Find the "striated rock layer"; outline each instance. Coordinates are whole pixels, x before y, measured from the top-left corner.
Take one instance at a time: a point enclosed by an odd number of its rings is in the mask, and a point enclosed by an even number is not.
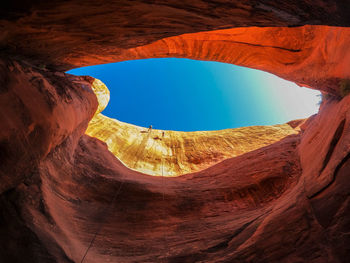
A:
[[[164,38],[181,34],[249,26],[266,27],[282,27],[310,25],[350,26],[349,14],[350,6],[348,2],[343,0],[319,0],[315,1],[301,0],[255,0],[245,1],[237,0],[225,1],[203,0],[185,0],[180,2],[175,0],[161,0],[153,1],[133,0],[105,1],[99,0],[82,2],[78,0],[65,1],[61,0],[53,0],[49,2],[40,0],[32,1],[19,0],[6,3],[0,11],[0,36],[2,53],[15,57],[28,60],[52,68],[66,69],[78,66],[87,65],[85,60],[89,58],[89,65],[116,61],[114,57],[125,49],[145,45]]]
[[[37,1],[7,4],[1,11],[0,106],[0,262],[283,262],[347,262],[350,256],[350,95],[340,98],[339,83],[349,77],[348,56],[349,30],[343,26],[349,26],[347,1],[269,1],[265,0],[241,2],[211,1],[155,1],[153,5],[142,1],[81,2],[55,0],[50,2]],[[165,56],[177,56],[228,62],[265,70],[302,84],[334,94],[324,99],[319,113],[304,122],[290,122],[290,126],[301,126],[298,134],[287,125],[279,126],[293,131],[291,135],[269,142],[263,138],[241,151],[238,156],[217,163],[216,155],[208,156],[209,151],[198,152],[195,140],[192,151],[205,161],[201,167],[192,167],[184,157],[180,162],[194,172],[171,178],[150,176],[128,168],[109,151],[106,143],[85,134],[90,120],[107,120],[97,113],[105,106],[108,96],[101,83],[90,77],[77,77],[61,72],[70,67],[129,59]],[[223,141],[204,134],[203,139],[213,140],[217,151],[231,156],[233,147],[226,153]],[[113,127],[118,127],[120,142],[130,140],[121,131],[121,125],[129,131],[138,128],[113,121]],[[157,159],[153,154],[149,160],[143,156],[143,167]],[[231,28],[243,26],[267,26],[271,28]],[[329,26],[281,27],[320,24]],[[223,139],[232,137],[222,132]],[[100,94],[96,99],[93,88]]]
[[[6,262],[80,262],[84,257],[84,262],[272,262],[343,262],[349,253],[349,238],[346,234],[349,230],[349,131],[350,96],[340,101],[332,100],[324,103],[320,112],[302,125],[302,133],[290,135],[275,143],[224,161],[198,172],[171,178],[149,176],[127,168],[107,149],[107,145],[99,140],[83,134],[87,124],[70,132],[59,145],[52,147],[47,155],[37,157],[41,160],[23,182],[2,193],[0,201],[1,207],[1,243],[0,258]],[[91,119],[94,113],[91,108],[97,109],[96,101],[75,101],[73,105],[80,109],[81,118]],[[79,93],[84,93],[94,84],[93,80],[63,75],[63,79],[69,77],[82,84]],[[319,176],[323,170],[332,177],[328,181]],[[36,96],[37,101],[48,99],[46,93]],[[36,107],[28,107],[28,116],[36,113]],[[12,64],[16,72],[20,72],[20,64]],[[68,86],[62,89],[68,91],[73,88]],[[6,94],[17,86],[11,86]],[[29,76],[34,72],[26,71]],[[309,188],[310,184],[318,189]]]
[[[147,45],[123,51],[119,57],[115,56],[114,59],[121,60],[166,57],[176,57],[224,62],[257,69],[269,72],[296,83],[300,85],[318,89],[325,92],[335,94],[339,93],[339,82],[343,79],[350,79],[350,56],[348,49],[350,42],[350,29],[346,28],[323,26],[301,26],[303,27],[289,28],[285,27],[281,28],[272,27],[262,28],[255,27],[230,29],[188,34],[166,38]]]
[[[64,1],[60,0],[53,0],[48,3],[40,1],[30,2],[26,1],[17,7],[8,4],[8,10],[4,9],[0,25],[0,46],[3,56],[27,61],[42,68],[66,70],[77,67],[133,59],[157,57],[177,57],[226,62],[267,71],[294,82],[331,93],[337,94],[340,80],[349,77],[349,47],[350,2],[341,0],[319,0],[315,1],[299,0],[265,0],[237,1],[188,0],[180,2],[171,0],[146,2],[139,0],[130,2],[125,0],[111,1],[84,1],[84,5],[78,0]]]
[[[230,157],[234,157],[260,148],[271,144],[278,141],[291,134],[297,134],[297,131],[287,124],[268,126],[257,126],[223,130],[217,131],[204,131],[190,132],[166,131],[144,128],[129,124],[99,114],[93,118],[89,124],[86,134],[99,139],[107,144],[109,150],[128,167],[138,171],[151,175],[176,176],[201,170]]]
[[[140,127],[109,118],[100,113],[107,106],[109,99],[109,89],[100,81],[96,79],[91,86],[94,91],[99,102],[99,106],[86,131],[87,135],[97,138],[106,143],[110,151],[129,168],[151,175],[166,176],[166,177],[177,176],[201,170],[230,157],[234,157],[257,149],[271,144],[280,140],[289,135],[297,134],[298,127],[294,129],[288,124],[268,126],[257,126],[232,129],[228,129],[217,131],[208,131],[186,132],[158,130]]]

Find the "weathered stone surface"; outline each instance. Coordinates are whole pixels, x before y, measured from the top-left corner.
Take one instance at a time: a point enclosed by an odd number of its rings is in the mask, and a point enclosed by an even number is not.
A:
[[[72,150],[72,142],[68,140],[62,147],[57,148],[41,167],[40,176],[42,182],[41,189],[45,205],[45,211],[49,211],[50,221],[42,215],[38,216],[38,209],[30,198],[24,198],[23,208],[28,210],[26,220],[37,234],[43,232],[43,227],[53,223],[54,228],[45,228],[45,243],[58,243],[68,257],[78,263],[83,256],[96,231],[103,224],[95,241],[86,258],[86,262],[149,262],[153,261],[182,262],[194,262],[198,260],[205,260],[209,262],[219,262],[221,257],[230,258],[228,254],[241,252],[239,246],[248,241],[260,224],[279,203],[275,201],[293,186],[300,175],[300,170],[295,149],[299,139],[299,135],[293,135],[268,147],[225,161],[210,168],[197,173],[174,178],[166,178],[147,176],[126,168],[108,151],[106,146],[98,140],[87,136],[82,137],[75,151],[73,160],[61,156],[69,156]]]
[[[348,237],[342,234],[348,232],[349,208],[348,202],[349,184],[347,178],[349,174],[348,159],[343,159],[334,171],[338,175],[332,185],[320,195],[311,197],[304,191],[306,174],[302,173],[299,163],[300,145],[300,135],[292,135],[276,143],[237,157],[229,159],[200,172],[173,178],[152,177],[130,170],[120,163],[101,141],[84,135],[77,142],[73,133],[41,163],[39,172],[24,184],[19,185],[11,195],[25,224],[40,240],[35,242],[42,250],[34,254],[39,259],[51,257],[63,262],[80,262],[98,228],[98,234],[86,257],[84,262],[155,262],[159,261],[174,262],[264,262],[346,262]],[[14,230],[10,228],[5,230],[6,236],[11,236]],[[320,119],[327,115],[327,111],[321,111]],[[12,198],[6,197],[7,193],[2,197],[8,202]],[[3,248],[11,249],[5,243]],[[31,249],[25,252],[33,253]]]
[[[78,0],[65,1],[61,0],[53,0],[49,2],[41,0],[31,1],[8,1],[1,11],[0,32],[1,48],[4,54],[10,54],[15,57],[28,60],[38,65],[44,65],[51,69],[59,66],[64,69],[80,66],[88,60],[90,65],[115,61],[113,57],[125,49],[144,45],[166,37],[174,36],[183,34],[237,27],[258,26],[272,26],[276,27],[299,26],[308,24],[315,25],[350,26],[350,5],[347,1],[339,0],[318,0],[314,1],[304,0],[255,0],[243,1],[187,0],[183,1],[171,0],[144,1],[140,0],[133,1],[123,0],[105,1],[99,0],[82,2]]]
[[[346,28],[323,26],[303,26],[294,28],[282,27],[284,28],[274,27],[260,28],[256,27],[244,28],[238,28],[188,34],[166,38],[147,45],[123,51],[120,56],[112,57],[116,61],[123,60],[166,57],[177,57],[224,62],[257,69],[269,72],[296,83],[300,85],[318,89],[329,93],[338,94],[341,79],[350,79],[350,54],[347,49],[350,44],[350,29]]]
[[[307,126],[303,136],[303,140],[299,148],[301,161],[303,169],[306,190],[309,197],[314,196],[319,194],[335,180],[337,175],[336,172],[343,164],[349,160],[350,156],[350,113],[349,109],[350,101],[350,96],[348,96],[341,101],[331,100],[322,106],[320,113],[313,118]],[[350,169],[348,172],[350,177]]]
[[[95,115],[96,115],[102,112],[106,107],[107,106],[110,99],[110,94],[109,90],[105,85],[103,82],[98,79],[94,79],[92,83],[91,87],[95,94],[97,98],[98,102],[98,107],[95,113]]]
[[[89,125],[86,134],[90,136],[98,138],[107,144],[109,150],[124,164],[128,167],[137,171],[151,175],[171,177],[195,172],[209,167],[225,159],[243,154],[271,144],[280,140],[289,135],[298,133],[298,127],[295,131],[289,124],[285,124],[269,126],[258,126],[246,127],[216,131],[206,131],[186,132],[157,130],[137,126],[122,122],[112,118],[109,118],[100,113],[106,107],[109,100],[109,90],[101,81],[95,80],[92,86],[100,105]]]
[[[0,60],[1,80],[0,103],[1,107],[0,116],[1,127],[0,132],[0,193],[15,186],[37,169],[40,163],[56,146],[60,144],[75,131],[84,132],[97,107],[97,100],[90,86],[94,78],[80,77],[75,77],[68,74],[32,68],[26,64],[10,61]]]
[[[257,1],[235,1],[227,2],[206,0],[198,1],[158,1],[150,3],[142,1],[114,1],[107,3],[103,1],[85,1],[83,5],[78,0],[68,1],[53,0],[48,3],[39,1],[24,4],[19,10],[14,9],[3,15],[0,24],[2,30],[0,34],[0,44],[3,54],[25,60],[40,67],[65,70],[77,67],[132,59],[158,57],[182,57],[231,63],[267,71],[300,84],[332,93],[337,93],[340,79],[349,78],[350,57],[348,50],[350,40],[349,28],[335,26],[350,26],[350,4],[346,1],[291,1],[282,0],[276,1],[263,0]],[[316,26],[294,27],[308,25],[332,25],[330,26]],[[280,28],[260,28],[270,26]]]
[[[223,161],[198,172],[171,178],[149,176],[127,168],[109,151],[105,143],[84,134],[90,119],[104,107],[102,102],[97,111],[97,100],[91,89],[95,84],[93,78],[72,76],[59,71],[77,66],[144,57],[179,56],[230,62],[266,70],[302,84],[338,95],[339,80],[347,78],[349,73],[347,48],[349,41],[348,28],[320,26],[309,26],[294,28],[231,28],[246,26],[290,26],[310,24],[349,26],[347,1],[248,1],[244,3],[220,1],[159,1],[154,5],[141,1],[115,1],[106,3],[97,1],[54,1],[8,2],[1,11],[0,32],[1,53],[0,116],[0,262],[82,262],[120,262],[315,262],[347,262],[349,257],[350,193],[350,169],[349,96],[342,99],[327,99],[322,103],[320,113],[304,122],[291,122],[300,132],[263,147]],[[202,32],[225,28],[230,31]]]
[[[255,126],[215,131],[202,131],[190,132],[168,131],[149,129],[129,124],[98,114],[90,122],[86,134],[99,139],[106,143],[110,151],[128,167],[137,171],[151,175],[164,176],[168,177],[181,175],[198,171],[209,167],[227,158],[238,156],[271,144],[280,140],[289,135],[297,134],[297,131],[287,124],[268,126]]]

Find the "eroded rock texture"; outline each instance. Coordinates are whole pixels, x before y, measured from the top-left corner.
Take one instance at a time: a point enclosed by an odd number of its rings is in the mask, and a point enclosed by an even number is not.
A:
[[[339,98],[339,82],[349,77],[349,30],[345,26],[349,26],[347,1],[260,1],[241,2],[209,1],[156,1],[152,4],[141,1],[118,1],[106,3],[97,1],[65,1],[8,3],[2,11],[1,28],[0,141],[0,262],[120,262],[347,262],[350,257],[350,96]],[[100,99],[100,109],[92,88],[101,85],[91,77],[77,77],[61,72],[70,67],[129,59],[174,56],[229,62],[265,70],[334,95],[323,102],[319,113],[300,125],[300,130],[265,146],[222,161],[197,172],[171,178],[149,176],[127,168],[108,149],[104,142],[85,134],[89,122],[106,102]],[[327,26],[280,27],[322,23]],[[243,26],[270,26],[266,28],[232,28]],[[290,122],[291,127],[298,126],[300,122]]]
[[[166,177],[177,176],[198,171],[209,167],[227,158],[238,156],[271,144],[280,140],[289,135],[296,134],[301,129],[297,126],[285,124],[266,126],[255,126],[232,129],[228,129],[217,131],[206,131],[186,132],[158,130],[136,126],[107,117],[100,113],[106,107],[109,100],[109,90],[100,80],[94,80],[92,87],[99,102],[99,106],[86,131],[86,134],[99,139],[107,144],[109,150],[128,167],[137,171],[151,175],[166,176]],[[296,123],[304,121],[300,120]]]
[[[118,60],[147,58],[152,57],[177,57],[225,62],[262,70],[275,74],[285,79],[290,80],[300,85],[318,89],[325,92],[335,94],[339,93],[339,82],[345,78],[349,78],[350,56],[347,50],[350,42],[350,29],[346,28],[322,26],[303,26],[299,27],[272,27],[262,28],[258,27],[238,28],[188,34],[162,39],[151,44],[123,51],[121,55],[113,58]]]

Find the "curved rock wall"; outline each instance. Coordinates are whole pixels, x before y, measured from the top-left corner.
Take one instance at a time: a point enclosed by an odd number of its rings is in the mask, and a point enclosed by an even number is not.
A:
[[[164,176],[168,177],[181,175],[198,171],[209,167],[225,159],[243,154],[271,144],[280,140],[289,135],[297,134],[299,129],[297,125],[294,130],[289,124],[266,126],[258,126],[246,127],[216,131],[208,131],[186,132],[158,130],[140,127],[122,122],[112,118],[109,118],[100,113],[106,107],[109,100],[109,89],[100,81],[95,79],[92,86],[99,102],[99,106],[86,131],[86,134],[99,139],[107,144],[109,150],[121,161],[128,167],[140,172],[151,175]]]
[[[267,71],[297,83],[335,94],[339,91],[339,81],[349,76],[349,29],[343,26],[349,26],[350,3],[340,0],[336,1],[320,0],[311,2],[302,0],[294,1],[281,0],[275,1],[266,0],[241,2],[236,0],[230,3],[206,0],[176,2],[170,1],[157,1],[150,3],[142,1],[113,1],[109,3],[102,1],[86,1],[82,5],[79,0],[68,1],[54,0],[47,4],[40,1],[30,4],[26,2],[21,8],[10,8],[1,21],[0,48],[5,56],[24,60],[44,68],[66,70],[77,67],[132,59],[156,57],[183,57],[231,63]],[[275,28],[262,28],[270,26]],[[302,27],[304,25],[315,25]]]
[[[238,27],[257,26],[261,27],[272,26],[285,27],[290,26],[315,25],[350,26],[349,16],[350,6],[347,1],[339,0],[319,0],[315,1],[301,0],[259,0],[241,1],[185,0],[180,2],[175,0],[164,0],[150,1],[136,0],[131,2],[127,0],[107,1],[99,0],[82,2],[78,0],[65,1],[61,0],[53,0],[49,2],[41,0],[29,1],[19,0],[11,2],[7,2],[1,10],[0,33],[1,42],[0,46],[3,54],[31,61],[33,64],[45,66],[49,68],[65,70],[78,66],[112,62],[116,61],[112,56],[116,56],[125,49],[144,45],[168,37],[189,33]]]
[[[97,107],[97,100],[90,86],[93,79],[88,77],[75,77],[59,72],[52,72],[31,67],[27,64],[13,61],[0,60],[1,80],[0,101],[1,105],[0,118],[1,127],[0,132],[0,154],[1,158],[0,167],[0,193],[15,186],[37,169],[41,161],[58,145],[74,132],[83,134]]]
[[[137,171],[151,175],[166,176],[177,176],[201,170],[209,167],[227,158],[238,156],[271,144],[280,140],[289,135],[298,133],[290,125],[286,124],[266,126],[255,126],[232,129],[228,129],[217,131],[206,131],[186,132],[153,130],[121,122],[100,114],[93,118],[89,124],[86,134],[99,139],[107,144],[109,150],[128,167]]]
[[[258,42],[248,49],[240,49],[247,44],[237,42],[239,37],[243,37],[245,42],[255,40],[247,35],[220,36],[217,31],[200,33],[196,32],[243,26],[280,26],[314,24],[349,26],[347,1],[270,1],[266,0],[241,2],[195,1],[159,1],[155,6],[142,1],[112,1],[107,3],[96,1],[54,1],[49,2],[39,1],[8,2],[1,12],[1,25],[0,142],[0,262],[123,262],[327,262],[346,263],[349,257],[350,191],[349,98],[325,98],[319,113],[303,124],[300,132],[261,148],[223,161],[198,172],[172,178],[149,176],[125,167],[108,149],[105,143],[84,134],[89,122],[97,110],[97,100],[91,88],[95,80],[88,77],[75,77],[61,72],[75,66],[148,56],[169,56],[171,51],[186,55],[193,54],[203,59],[205,49],[211,58],[228,59],[230,55],[224,53],[226,48],[250,54],[262,54],[262,66],[258,60],[245,60],[251,66],[270,71],[291,80],[338,95],[340,80],[348,78],[347,45],[349,38],[348,28],[311,27],[266,29],[257,29]],[[246,56],[233,53],[231,62],[243,64]],[[274,43],[287,46],[289,50],[267,47]],[[236,39],[229,45],[224,44],[227,39]],[[263,43],[264,39],[273,39],[273,43]],[[305,49],[298,51],[299,45]]]
[[[148,45],[126,50],[119,57],[114,55],[113,59],[118,61],[122,60],[167,57],[177,57],[224,62],[261,70],[269,72],[301,85],[317,89],[329,93],[337,94],[339,90],[339,82],[343,79],[350,79],[350,55],[347,51],[350,43],[350,28],[319,26],[303,26],[294,28],[286,27],[274,27],[260,28],[256,27],[242,28],[237,28],[188,34],[163,39]]]

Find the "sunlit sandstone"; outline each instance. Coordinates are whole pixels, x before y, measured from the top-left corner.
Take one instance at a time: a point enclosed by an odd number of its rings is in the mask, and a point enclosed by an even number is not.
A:
[[[276,142],[289,135],[296,134],[299,132],[287,124],[283,124],[270,126],[256,126],[222,130],[216,131],[199,131],[193,132],[167,131],[146,128],[140,127],[119,121],[115,119],[107,117],[100,113],[107,105],[109,98],[109,92],[107,87],[100,81],[95,79],[92,86],[99,102],[99,106],[93,119],[90,122],[86,134],[98,138],[106,143],[110,151],[128,167],[137,171],[151,175],[166,176],[177,176],[198,171],[206,168],[227,158],[238,156],[271,144]]]

